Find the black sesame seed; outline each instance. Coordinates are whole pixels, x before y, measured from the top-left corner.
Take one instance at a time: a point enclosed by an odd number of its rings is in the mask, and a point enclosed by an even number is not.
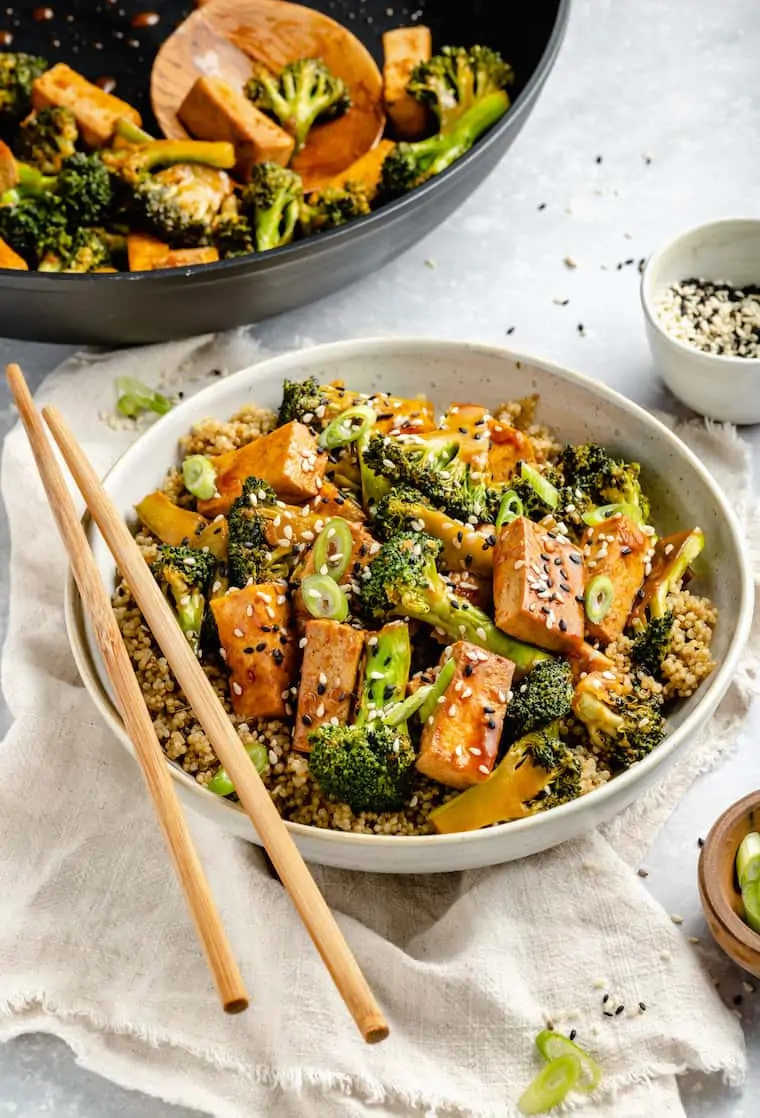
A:
[[[288,645],[289,641],[287,636],[283,634],[281,634],[279,638],[280,644],[284,646]]]
[[[497,538],[494,534],[490,534],[486,539],[486,543],[491,547],[495,547],[497,542]]]
[[[492,730],[496,730],[496,723],[494,719],[490,718],[489,718],[486,723],[487,727]]]
[[[464,561],[465,563],[465,567],[468,568],[470,567],[473,561],[473,558],[472,554],[467,554]]]
[[[642,1001],[641,1001],[637,1004],[639,1004],[639,1008],[641,1012],[645,1012],[647,1007],[646,1008],[646,1004]]]
[[[255,651],[260,652],[261,652],[265,650],[267,646],[266,647],[266,642],[261,642],[257,643]]]
[[[581,604],[585,604],[585,599],[583,595],[576,595],[575,597],[575,601]]]
[[[254,648],[252,646],[248,646],[243,649],[244,654],[250,655],[254,652]]]
[[[464,668],[463,673],[464,677],[467,678],[471,677],[473,673],[473,668],[471,664],[466,664]]]
[[[546,563],[550,563],[550,558],[547,554],[541,553],[540,556],[541,560],[542,560]]]
[[[733,997],[733,1003],[736,1007],[743,1003],[743,997],[740,993]]]
[[[274,660],[277,665],[283,664],[284,656],[280,648],[275,648],[272,652],[272,656]]]
[[[558,556],[554,558],[554,562],[555,566],[561,566],[562,562],[563,561],[561,556]]]
[[[608,1001],[610,996],[608,992],[603,996],[602,1003],[603,1005],[607,1004]]]
[[[626,556],[631,554],[632,550],[629,546],[622,546],[620,549],[621,556]]]
[[[319,683],[317,687],[317,695],[322,696],[325,694],[327,689],[325,684]]]
[[[456,534],[456,538],[459,543],[463,543],[463,533],[460,529]]]
[[[312,717],[308,714],[302,715],[302,723],[308,727],[312,725],[313,721]]]
[[[546,615],[550,614],[550,609],[547,605],[542,605],[541,608],[541,612]]]
[[[459,427],[458,430],[460,434],[467,435],[469,430],[465,427]]]
[[[705,842],[704,838],[700,837],[699,837],[697,841],[700,848],[704,847]]]
[[[615,1013],[615,1015],[619,1015],[618,1016],[624,1012],[625,1007],[622,1003],[616,1008]]]
[[[560,619],[558,625],[560,631],[564,633],[567,632],[567,624],[564,619]]]
[[[604,161],[602,155],[597,155],[595,159],[596,164],[600,164]]]
[[[279,632],[280,627],[279,624],[274,623],[271,627],[271,631],[274,632]]]
[[[484,706],[483,709],[484,713],[489,715],[495,713],[495,709],[489,706]]]
[[[612,1018],[614,1015],[613,1011],[604,1010],[604,1016]]]
[[[577,1036],[577,1031],[574,1027],[570,1032],[569,1036],[570,1042],[575,1041],[575,1040]]]
[[[571,589],[570,586],[565,583],[560,583],[560,589],[565,593],[571,593]]]
[[[268,633],[268,632],[272,631],[270,626],[264,625],[261,626],[261,631],[264,632]]]
[[[515,326],[510,326],[506,331],[506,335],[508,335],[508,336],[513,334],[515,330]]]
[[[570,552],[568,556],[571,562],[572,562],[576,565],[580,565],[582,562],[581,556],[574,552]]]

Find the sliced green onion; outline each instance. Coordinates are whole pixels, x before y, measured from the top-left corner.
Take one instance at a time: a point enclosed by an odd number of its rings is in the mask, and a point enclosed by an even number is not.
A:
[[[523,516],[524,512],[523,502],[515,492],[514,490],[509,490],[504,495],[501,501],[495,523],[495,527],[500,527],[505,524],[510,524],[513,520]]]
[[[552,509],[558,508],[559,500],[559,492],[553,484],[538,471],[523,461],[520,465],[521,477],[528,482],[540,498]]]
[[[445,692],[454,676],[456,669],[456,663],[452,657],[440,671],[435,681],[430,687],[424,702],[419,710],[419,718],[424,724],[435,711],[439,699]]]
[[[246,752],[260,775],[266,772],[270,765],[268,750],[263,743],[257,742],[246,747]],[[224,768],[220,768],[206,786],[208,790],[219,796],[228,796],[235,790],[232,781]]]
[[[345,594],[339,585],[329,576],[316,574],[306,576],[303,580],[301,586],[303,601],[309,613],[315,618],[344,621],[348,614],[348,601]]]
[[[585,595],[585,611],[588,618],[592,623],[599,623],[604,619],[612,606],[614,597],[614,586],[610,578],[604,575],[599,575],[592,579],[586,588]]]
[[[580,1066],[576,1057],[567,1055],[552,1060],[546,1064],[517,1102],[518,1110],[524,1115],[538,1115],[546,1113],[562,1103],[568,1094],[576,1085],[580,1075]]]
[[[165,396],[139,381],[130,377],[118,377],[116,381],[116,390],[118,395],[117,408],[121,414],[128,418],[135,418],[144,411],[152,411],[160,415],[165,414],[173,408],[172,402]]]
[[[744,909],[744,915],[745,921],[752,930],[760,934],[760,881],[755,880],[749,882],[742,890],[742,898]]]
[[[536,1038],[536,1044],[542,1056],[549,1061],[566,1056],[572,1057],[578,1061],[580,1068],[579,1078],[574,1089],[587,1093],[593,1092],[599,1084],[602,1078],[602,1070],[599,1064],[579,1046],[562,1034],[549,1030],[543,1030]]]
[[[760,880],[760,832],[749,832],[741,842],[736,857],[736,868],[739,885],[742,890],[747,885]]]
[[[625,515],[636,523],[641,523],[641,512],[637,506],[625,503],[616,503],[597,507],[582,514],[582,520],[588,526],[594,527],[599,525],[619,514]]]
[[[313,550],[314,566],[317,574],[328,575],[338,583],[350,566],[353,546],[353,539],[347,521],[339,516],[329,520],[317,538]]]
[[[358,405],[347,409],[334,418],[327,426],[321,434],[319,440],[319,446],[323,449],[336,449],[354,442],[361,438],[376,422],[376,415],[373,409],[366,405]]]
[[[395,727],[407,722],[422,706],[432,689],[433,685],[425,685],[420,687],[414,693],[382,712],[383,721],[390,726]]]
[[[195,497],[202,500],[209,500],[214,497],[216,490],[216,471],[210,459],[204,455],[197,454],[187,457],[184,461],[182,467],[182,474],[185,487]]]

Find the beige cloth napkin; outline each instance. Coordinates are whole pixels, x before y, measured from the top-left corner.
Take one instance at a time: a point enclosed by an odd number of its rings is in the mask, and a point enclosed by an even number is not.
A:
[[[63,629],[62,603],[65,561],[21,430],[6,439],[1,483],[11,525],[11,619],[2,665],[5,693],[15,721],[0,751],[0,1039],[39,1029],[66,1039],[82,1063],[120,1083],[223,1118],[259,1115],[425,1114],[466,1118],[510,1118],[520,1092],[538,1069],[532,1037],[550,1019],[596,1053],[606,1072],[603,1087],[592,1099],[574,1096],[574,1106],[617,1118],[683,1116],[675,1077],[689,1068],[718,1073],[734,1084],[742,1079],[744,1056],[739,1024],[718,998],[693,949],[642,885],[634,869],[658,828],[695,775],[729,748],[749,704],[758,654],[757,633],[741,674],[712,722],[650,795],[600,832],[523,862],[481,871],[430,877],[384,877],[314,869],[391,1023],[391,1038],[377,1048],[364,1047],[281,887],[269,875],[257,848],[219,834],[206,820],[192,817],[192,827],[253,1000],[247,1015],[225,1019],[218,1006],[180,893],[169,866],[136,765],[103,727],[77,677]],[[99,415],[113,406],[113,377],[130,372],[153,383],[184,377],[186,393],[204,382],[212,367],[233,369],[264,356],[247,335],[236,334],[71,361],[46,380],[39,398],[60,405],[97,466],[104,470],[133,435],[104,425]],[[748,451],[732,429],[697,424],[679,430],[749,514]],[[613,1018],[603,1016],[602,995],[626,1009]]]

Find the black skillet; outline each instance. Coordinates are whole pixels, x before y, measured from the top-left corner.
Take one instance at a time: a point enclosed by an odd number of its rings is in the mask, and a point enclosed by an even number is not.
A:
[[[500,50],[516,71],[515,104],[498,125],[454,166],[411,194],[346,227],[268,253],[187,269],[96,275],[28,273],[0,269],[0,336],[55,342],[124,345],[168,340],[252,323],[314,301],[382,267],[441,223],[488,175],[512,143],[530,114],[556,57],[569,16],[570,0],[533,0],[528,4],[505,4],[496,0],[416,0],[400,6],[391,0],[327,0],[309,5],[348,25],[381,63],[380,36],[385,30],[420,20],[432,28],[434,48],[446,44],[469,45],[481,42]],[[192,5],[166,0],[53,0],[49,6],[24,2],[0,9],[0,42],[6,49],[27,51],[70,64],[91,80],[112,78],[117,94],[140,109],[146,128],[156,130],[149,103],[149,72],[160,43],[192,9]],[[159,17],[156,23],[144,15],[150,10]]]

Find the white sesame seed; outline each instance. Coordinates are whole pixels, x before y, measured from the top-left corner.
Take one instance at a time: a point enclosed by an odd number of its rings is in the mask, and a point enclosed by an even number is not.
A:
[[[266,613],[270,620],[274,620],[276,616],[275,610],[270,606],[266,606]]]
[[[315,712],[316,716],[320,718],[324,716],[325,712],[325,708],[324,703],[320,703],[317,708]]]
[[[480,764],[478,767],[478,771],[486,775],[490,773],[490,770],[488,766],[484,764]]]
[[[476,634],[480,639],[484,641],[488,638],[485,630],[482,626],[476,629]]]
[[[327,677],[324,672],[320,672],[318,679],[319,684],[325,686],[327,683]]]
[[[236,627],[233,631],[235,637],[239,638],[243,638],[245,635],[242,629]]]
[[[452,703],[448,709],[448,715],[453,718],[456,714],[458,709],[457,705]]]
[[[241,685],[236,681],[232,681],[232,690],[235,695],[238,696],[242,695],[243,689]]]

